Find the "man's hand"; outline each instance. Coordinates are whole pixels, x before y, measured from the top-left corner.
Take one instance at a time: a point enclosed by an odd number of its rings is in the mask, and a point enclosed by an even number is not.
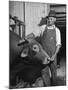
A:
[[[56,49],[55,53],[50,59],[52,62],[54,60],[57,54],[58,53],[61,46],[62,45],[58,45]]]
[[[48,60],[53,61],[54,61],[55,57],[55,55],[54,55],[50,58],[48,58]]]
[[[44,64],[48,64],[50,61],[46,56],[44,60],[43,63]]]

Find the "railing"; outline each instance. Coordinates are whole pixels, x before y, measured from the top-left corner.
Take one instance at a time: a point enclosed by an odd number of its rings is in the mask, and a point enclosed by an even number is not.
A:
[[[25,23],[23,21],[19,20],[17,16],[12,17],[12,15],[9,15],[9,19],[13,20],[15,22],[12,24],[10,24],[10,26],[13,32],[14,32],[22,38],[24,38],[25,34]]]

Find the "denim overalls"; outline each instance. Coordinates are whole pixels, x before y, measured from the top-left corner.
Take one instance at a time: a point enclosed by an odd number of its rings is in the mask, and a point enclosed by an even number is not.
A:
[[[44,32],[43,31],[42,41],[41,39],[43,49],[45,50],[50,57],[52,57],[53,53],[54,54],[56,50],[56,32],[55,28],[51,29],[48,29],[46,25]],[[55,60],[49,64],[49,67],[51,71],[51,76],[53,85],[55,85],[56,77],[56,57]],[[46,77],[46,73],[44,73],[48,70],[44,69],[43,73],[44,75],[42,76]],[[49,81],[45,82],[46,83]],[[45,72],[45,70],[46,70],[46,71]],[[48,76],[47,75],[47,77],[48,77]],[[48,80],[49,80],[49,79],[48,78]]]

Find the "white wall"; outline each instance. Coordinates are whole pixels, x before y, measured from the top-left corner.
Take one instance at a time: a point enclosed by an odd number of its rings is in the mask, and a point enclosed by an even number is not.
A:
[[[35,2],[37,3],[33,2],[35,3],[31,2],[26,2],[25,5],[25,18],[26,28],[25,27],[26,32],[25,30],[26,34],[27,35],[32,32],[36,34],[37,36],[39,28],[38,25],[40,22],[41,18],[47,16],[49,11],[49,4],[41,3],[39,3]]]
[[[24,21],[24,13],[23,6],[23,2],[19,1],[9,1],[9,14],[13,15],[11,16],[16,16],[20,19],[18,20]]]

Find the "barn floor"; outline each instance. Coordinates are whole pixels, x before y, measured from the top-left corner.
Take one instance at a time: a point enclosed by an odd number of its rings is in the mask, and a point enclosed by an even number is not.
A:
[[[56,86],[65,86],[66,84],[66,64],[65,60],[66,62],[65,58],[62,58],[60,62],[60,67],[57,68],[57,75]],[[23,88],[22,85],[27,83],[19,82],[21,83],[18,83],[17,87],[10,87],[13,88]],[[28,88],[30,87],[29,85]]]

